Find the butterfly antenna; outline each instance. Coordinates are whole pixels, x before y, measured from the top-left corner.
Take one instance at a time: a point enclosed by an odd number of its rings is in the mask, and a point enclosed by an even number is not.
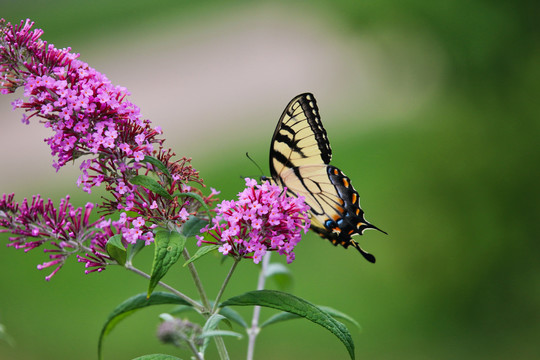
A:
[[[246,156],[259,170],[262,178],[264,175],[264,173],[262,169],[258,164],[256,161],[255,161],[250,157],[248,152],[246,152]]]

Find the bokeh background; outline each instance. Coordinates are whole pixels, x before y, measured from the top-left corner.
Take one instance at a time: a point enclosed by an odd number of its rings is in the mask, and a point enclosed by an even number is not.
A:
[[[168,1],[59,1],[1,0],[0,16],[12,22],[31,17],[45,32],[43,38],[59,47],[71,46],[91,66],[106,74],[113,83],[127,87],[145,117],[164,128],[166,144],[182,156],[190,156],[208,185],[222,190],[222,199],[232,198],[243,186],[243,176],[259,177],[259,171],[245,156],[246,151],[267,171],[269,142],[282,109],[292,97],[307,90],[315,93],[334,152],[334,161],[354,182],[369,220],[390,234],[369,232],[359,239],[363,247],[377,256],[377,265],[368,264],[356,251],[335,248],[312,233],[299,244],[296,261],[290,266],[295,278],[293,293],[314,303],[334,307],[356,318],[363,330],[350,327],[360,359],[540,359],[539,171],[540,50],[537,2],[460,0],[450,2],[404,1]],[[48,284],[36,266],[47,258],[39,249],[27,254],[8,248],[0,248],[0,322],[15,341],[13,346],[0,341],[0,359],[96,359],[97,336],[108,313],[123,300],[146,289],[146,281],[118,268],[87,276],[73,258]],[[11,112],[12,95],[0,98],[0,192],[15,192],[20,199],[39,193],[56,201],[69,192],[77,205],[99,200],[99,192],[89,196],[76,187],[77,165],[54,173],[48,147],[42,141],[49,133],[38,124],[21,125],[21,112]],[[329,332],[306,321],[294,320],[265,329],[258,340],[256,359],[347,359],[346,349]],[[170,309],[163,307],[137,313],[120,324],[105,342],[106,359],[129,359],[146,353],[163,352],[186,358],[188,353],[161,345],[154,337],[158,314]],[[214,296],[229,266],[211,256],[200,261],[199,268],[210,296]],[[258,267],[242,262],[224,297],[254,289]],[[165,280],[196,297],[185,268],[169,272]],[[245,358],[246,340],[227,339],[232,360]],[[137,264],[149,271],[151,254],[143,255]],[[213,347],[207,358],[218,358]],[[247,317],[252,310],[240,309]]]

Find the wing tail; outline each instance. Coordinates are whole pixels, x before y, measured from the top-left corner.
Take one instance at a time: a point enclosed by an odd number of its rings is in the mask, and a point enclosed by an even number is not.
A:
[[[361,248],[359,244],[355,241],[351,239],[350,241],[351,245],[357,249],[362,255],[365,259],[371,263],[375,263],[376,261],[376,260],[375,256],[367,252]]]

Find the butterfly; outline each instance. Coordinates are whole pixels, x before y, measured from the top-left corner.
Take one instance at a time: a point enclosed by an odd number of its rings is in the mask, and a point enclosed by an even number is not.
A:
[[[364,216],[364,212],[360,207],[358,194],[352,185],[350,179],[340,170],[330,164],[332,153],[326,131],[322,125],[317,104],[312,93],[304,93],[297,96],[290,101],[280,118],[272,138],[270,150],[270,164],[271,180],[282,188],[286,188],[288,193],[297,196],[303,196],[310,207],[311,229],[336,246],[340,245],[347,248],[351,245],[359,251],[367,261],[374,263],[375,257],[361,248],[357,242],[352,239],[352,235],[362,235],[365,229],[375,229],[387,234],[368,222]]]

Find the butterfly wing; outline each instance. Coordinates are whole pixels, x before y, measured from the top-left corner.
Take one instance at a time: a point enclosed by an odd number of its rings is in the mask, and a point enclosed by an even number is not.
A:
[[[304,196],[306,203],[310,206],[311,220],[311,229],[330,241],[335,245],[341,245],[346,248],[350,245],[354,246],[369,262],[375,262],[375,257],[362,249],[351,237],[357,234],[361,235],[365,229],[372,228],[382,231],[365,220],[364,213],[359,204],[359,196],[346,175],[334,166],[329,165],[332,153],[326,132],[320,119],[319,112],[315,99],[312,94],[306,93],[297,96],[288,104],[279,121],[273,136],[270,153],[270,168],[273,181],[282,187],[286,187],[288,192],[296,196]]]
[[[311,93],[304,93],[293,98],[283,112],[274,133],[271,144],[270,155],[270,169],[272,178],[278,183],[281,178],[281,173],[289,169],[305,165],[320,164],[329,164],[332,154],[326,132],[321,122],[317,105],[315,99]]]
[[[310,207],[311,219],[311,229],[322,237],[328,239],[333,245],[340,245],[346,248],[351,245],[357,249],[368,261],[375,262],[375,257],[364,250],[351,237],[357,234],[361,235],[367,229],[372,228],[382,231],[367,221],[364,216],[364,211],[360,208],[359,197],[350,180],[344,173],[334,166],[321,164],[307,165],[286,170],[282,174],[282,180],[288,191],[296,196],[303,196]]]

